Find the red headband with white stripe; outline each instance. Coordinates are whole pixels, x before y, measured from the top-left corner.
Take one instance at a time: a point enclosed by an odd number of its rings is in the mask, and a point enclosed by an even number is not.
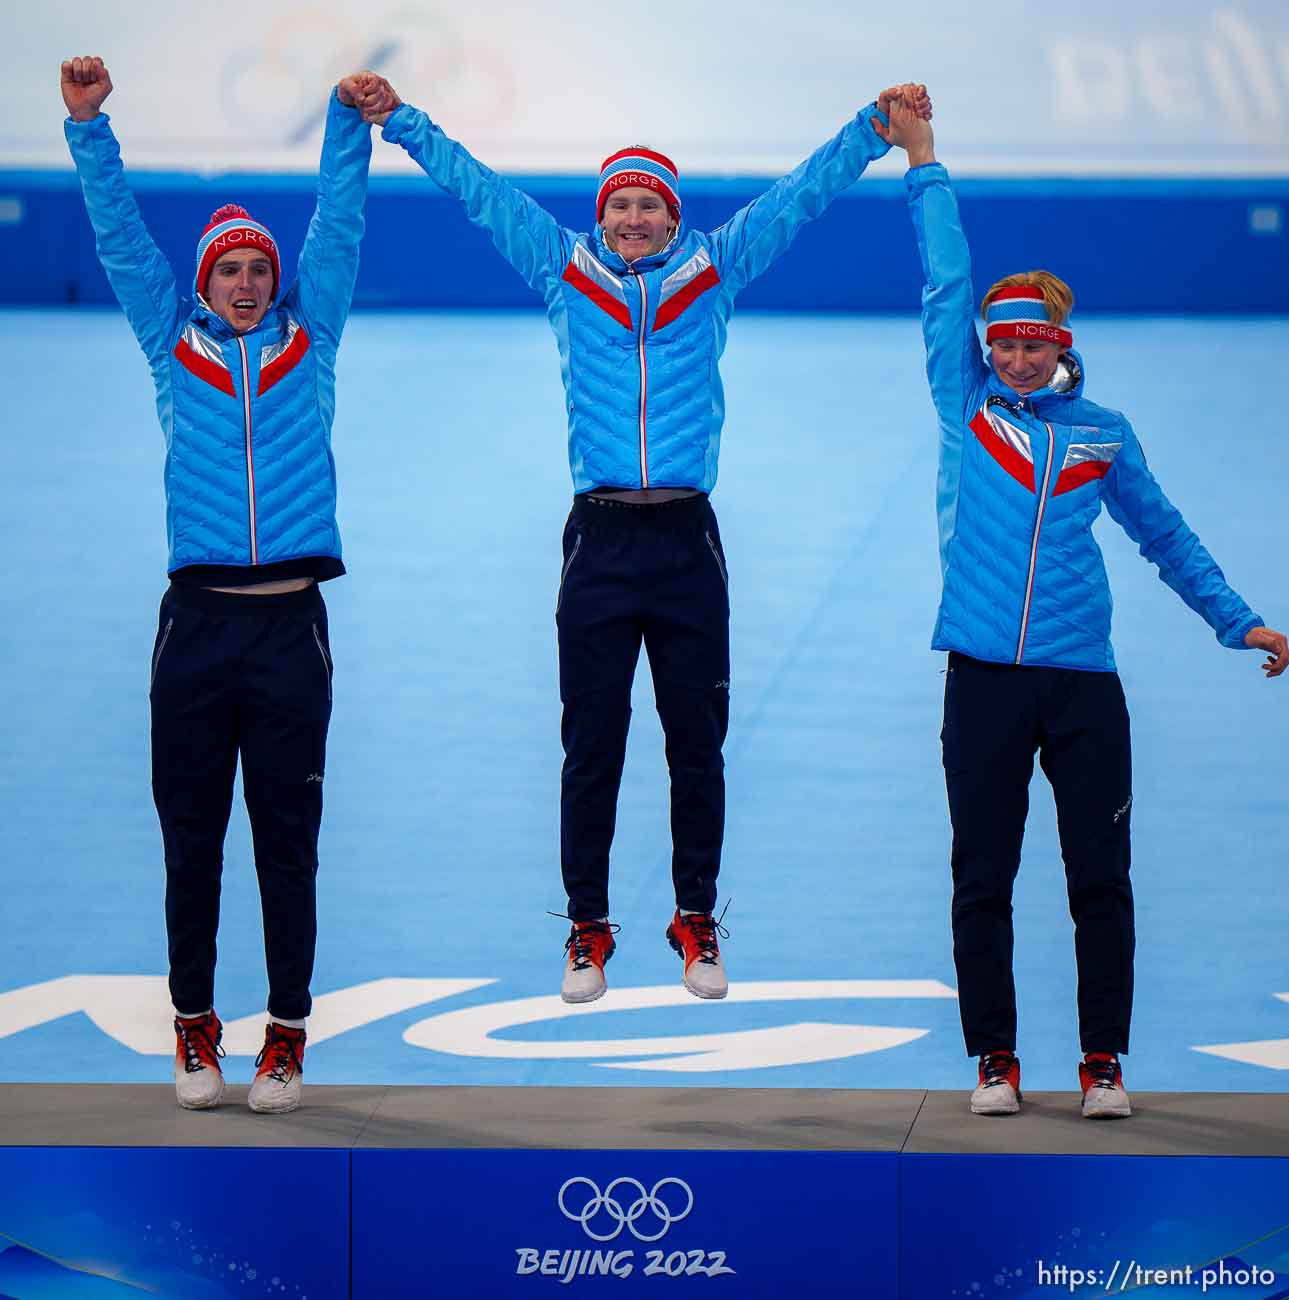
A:
[[[1050,322],[1041,290],[1034,285],[1020,285],[1001,289],[984,311],[987,325],[986,342],[991,344],[995,339],[1008,338],[1054,343],[1067,349],[1072,343],[1072,334],[1068,328]]]

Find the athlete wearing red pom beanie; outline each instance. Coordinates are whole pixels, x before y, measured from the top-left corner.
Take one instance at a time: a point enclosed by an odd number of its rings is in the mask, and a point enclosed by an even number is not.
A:
[[[216,210],[211,216],[198,244],[195,284],[198,295],[235,328],[248,329],[257,324],[277,296],[280,280],[280,267],[277,243],[267,228],[252,219],[243,207],[230,203]],[[244,275],[249,277],[250,290],[239,278]]]
[[[170,990],[175,1009],[177,1099],[187,1109],[214,1107],[223,1095],[221,1025],[213,1005],[223,841],[240,758],[261,894],[269,984],[266,1040],[248,1096],[252,1110],[287,1111],[299,1104],[316,935],[315,879],[331,696],[331,665],[326,610],[317,584],[344,573],[335,514],[336,484],[330,448],[335,359],[356,279],[370,154],[370,131],[353,104],[367,73],[343,79],[330,100],[322,153],[317,208],[301,253],[297,280],[282,294],[278,243],[244,208],[228,204],[212,214],[198,244],[192,294],[181,293],[172,270],[150,236],[124,175],[117,143],[101,106],[113,87],[101,58],[77,58],[61,65],[66,131],[104,268],[149,363],[166,440],[165,479],[170,586],[163,598],[150,669],[152,785],[164,842]]]
[[[694,996],[718,1000],[728,994],[716,907],[725,815],[724,746],[730,707],[729,598],[725,553],[709,494],[715,485],[724,408],[719,364],[736,295],[786,251],[798,233],[888,148],[873,130],[894,90],[884,91],[796,168],[710,233],[685,226],[677,167],[667,155],[637,144],[604,159],[595,192],[595,230],[566,229],[530,197],[484,166],[410,104],[390,109],[387,85],[376,104],[363,111],[463,208],[543,300],[559,349],[566,390],[567,448],[575,495],[563,538],[563,563],[556,605],[564,762],[561,777],[561,877],[572,927],[566,941],[561,996],[567,1002],[590,1002],[606,991],[605,964],[617,947],[609,917],[609,858],[630,715],[631,688],[642,644],[649,658],[670,775],[673,910],[663,933],[682,961],[682,982]],[[924,86],[905,87],[930,112]]]

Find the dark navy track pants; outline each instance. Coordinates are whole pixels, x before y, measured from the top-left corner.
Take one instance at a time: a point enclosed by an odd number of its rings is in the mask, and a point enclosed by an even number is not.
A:
[[[271,1015],[294,1020],[308,1016],[316,939],[315,883],[327,733],[331,711],[332,668],[325,606],[317,587],[277,596],[251,596],[172,586],[162,598],[150,689],[153,792],[163,834],[171,997],[178,1012],[197,1013],[213,1005],[223,851],[239,756],[261,897]]]
[[[952,826],[952,928],[961,1015],[967,1051],[970,1056],[1016,1046],[1017,1018],[1013,969],[1012,891],[1019,864],[1035,752],[1053,789],[1075,941],[1081,1050],[1124,1054],[1128,1049],[1133,990],[1134,916],[1130,869],[1131,754],[1128,715],[1118,674],[985,663],[953,652],[947,671],[942,744]]]
[[[664,737],[671,789],[672,872],[677,906],[705,913],[714,909],[723,835],[725,794],[722,750],[729,716],[729,606],[726,565],[715,516],[705,495],[648,505],[602,502],[579,495],[564,530],[562,573],[556,613],[562,707],[561,860],[570,917],[577,921],[608,916],[609,857],[631,711],[631,688],[642,643],[648,655]]]

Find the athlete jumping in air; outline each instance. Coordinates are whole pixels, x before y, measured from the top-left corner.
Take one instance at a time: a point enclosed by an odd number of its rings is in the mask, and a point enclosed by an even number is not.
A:
[[[113,86],[101,58],[84,56],[61,64],[66,134],[105,271],[150,366],[166,445],[165,472],[170,586],[163,597],[151,668],[152,775],[167,868],[165,905],[176,1044],[175,1079],[180,1106],[215,1107],[223,1094],[221,1026],[213,1005],[223,845],[239,755],[263,909],[270,1017],[248,1102],[255,1111],[289,1111],[299,1105],[316,936],[315,878],[333,677],[327,614],[317,583],[343,574],[330,440],[336,355],[355,283],[371,146],[369,127],[354,106],[372,74],[348,76],[335,88],[328,111],[315,209],[292,286],[282,293],[278,248],[270,231],[232,204],[214,212],[197,245],[192,296],[180,295],[174,274],[148,233],[124,176],[117,142],[102,106]]]
[[[724,827],[725,795],[722,750],[728,723],[730,682],[728,573],[720,535],[708,496],[715,484],[724,402],[718,365],[736,295],[786,250],[801,227],[819,214],[889,148],[874,130],[895,90],[885,91],[802,164],[709,235],[684,226],[677,168],[665,154],[635,144],[606,157],[599,173],[592,234],[565,229],[533,200],[479,162],[385,84],[363,98],[364,114],[450,194],[544,300],[558,344],[566,393],[569,459],[575,496],[563,537],[563,562],[556,605],[562,718],[561,864],[571,926],[561,992],[566,1002],[590,1002],[605,993],[604,966],[615,950],[608,900],[609,858],[630,715],[631,689],[642,641],[649,657],[670,774],[675,909],[665,935],[682,959],[684,985],[699,998],[723,998],[728,990],[714,913]],[[929,116],[925,86],[900,88]]]
[[[932,646],[949,652],[942,743],[952,826],[952,931],[967,1054],[980,1058],[971,1111],[980,1114],[1014,1114],[1020,1102],[1011,896],[1019,862],[1035,751],[1053,788],[1076,941],[1083,1115],[1097,1119],[1131,1114],[1118,1056],[1128,1051],[1133,987],[1134,913],[1129,873],[1132,790],[1128,716],[1110,642],[1111,598],[1092,526],[1104,506],[1185,602],[1210,624],[1222,645],[1267,651],[1267,677],[1278,677],[1289,664],[1287,640],[1248,608],[1153,478],[1128,419],[1084,397],[1085,367],[1067,324],[1074,294],[1046,270],[1010,275],[992,286],[982,300],[987,352],[983,354],[975,326],[969,253],[946,169],[935,160],[932,127],[909,106],[896,101],[881,135],[908,153],[907,194],[924,271],[923,320],[928,375],[940,428],[938,499],[943,593]]]

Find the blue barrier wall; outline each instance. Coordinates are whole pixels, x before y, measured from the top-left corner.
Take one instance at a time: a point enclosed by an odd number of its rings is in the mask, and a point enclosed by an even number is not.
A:
[[[1231,180],[965,180],[959,183],[964,224],[973,245],[977,289],[1014,270],[1046,266],[1071,281],[1082,310],[1104,312],[1289,313],[1289,178]],[[536,307],[539,300],[464,217],[456,203],[423,178],[381,177],[372,179],[356,306],[384,308]],[[917,306],[921,277],[901,179],[863,180],[801,234],[792,249],[739,299],[743,309],[905,312]],[[34,304],[105,303],[112,298],[94,254],[93,239],[72,172],[0,172],[0,302]],[[276,233],[286,267],[293,264],[314,203],[310,178],[254,175],[205,178],[178,174],[138,173],[131,178],[146,220],[159,244],[186,280],[197,238],[210,212],[224,201],[240,201]],[[685,219],[707,230],[767,188],[765,179],[685,179]],[[563,223],[584,230],[591,212],[589,179],[540,177],[518,180]]]
[[[561,1296],[727,1300],[1034,1300],[1131,1294],[1223,1300],[1284,1300],[1289,1288],[1284,1208],[1289,1191],[1289,1160],[1252,1157],[912,1153],[848,1151],[462,1149],[0,1148],[0,1294],[31,1300],[239,1300],[526,1300]]]
[[[0,1147],[0,1296],[37,1300],[229,1300],[239,1297],[272,1297],[276,1300],[350,1300],[350,1151],[151,1146],[87,1147]]]

